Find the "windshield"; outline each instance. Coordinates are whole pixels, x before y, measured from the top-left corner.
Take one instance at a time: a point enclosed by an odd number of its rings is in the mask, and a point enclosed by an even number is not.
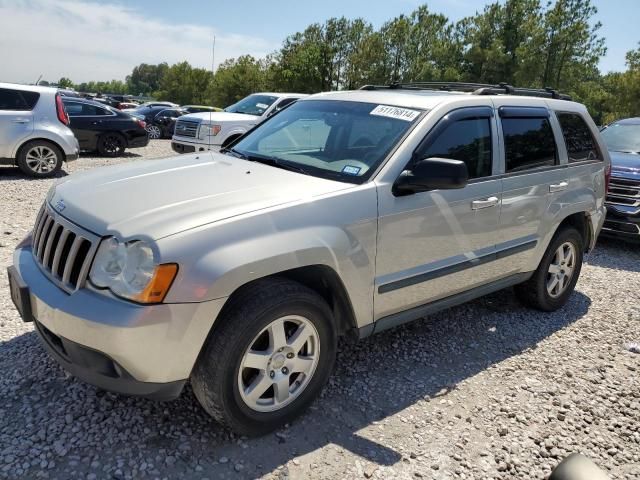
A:
[[[224,111],[232,113],[248,114],[250,115],[261,116],[279,97],[267,95],[251,95],[224,109]]]
[[[364,182],[415,122],[421,112],[420,110],[367,103],[325,100],[309,100],[297,102],[257,127],[236,144],[231,152],[249,159],[270,159],[308,174],[355,183]]]
[[[611,125],[604,129],[601,133],[607,145],[608,149],[612,151],[640,153],[640,124],[625,124],[617,123]]]

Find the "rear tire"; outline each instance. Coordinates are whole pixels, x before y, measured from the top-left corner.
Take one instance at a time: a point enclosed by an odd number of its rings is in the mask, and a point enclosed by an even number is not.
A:
[[[550,312],[561,308],[568,300],[574,289],[579,277],[583,261],[584,241],[581,235],[575,228],[566,227],[556,233],[549,245],[537,269],[529,280],[515,287],[516,295],[523,304],[536,309]]]
[[[17,164],[23,173],[36,178],[45,178],[54,176],[57,172],[61,170],[64,157],[63,153],[57,146],[50,142],[42,140],[35,140],[27,143],[20,149],[17,160]]]
[[[125,138],[121,134],[114,132],[108,132],[100,136],[97,143],[98,152],[103,156],[110,157],[116,157],[120,156],[124,153],[126,146]]]
[[[337,338],[331,311],[325,301],[314,291],[296,282],[278,278],[259,280],[234,296],[217,322],[202,351],[192,374],[191,381],[195,396],[206,411],[221,424],[242,435],[253,436],[265,434],[291,421],[303,412],[318,395],[330,376],[335,361]]]

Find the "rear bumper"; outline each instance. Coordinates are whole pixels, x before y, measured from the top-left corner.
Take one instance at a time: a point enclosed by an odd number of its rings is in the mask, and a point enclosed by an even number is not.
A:
[[[145,135],[140,135],[129,139],[128,144],[128,148],[139,148],[147,146],[149,143],[149,138],[145,131]]]

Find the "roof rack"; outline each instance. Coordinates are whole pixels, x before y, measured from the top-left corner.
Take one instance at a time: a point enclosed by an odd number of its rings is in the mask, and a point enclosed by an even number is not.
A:
[[[410,90],[429,90],[446,91],[469,92],[475,95],[506,95],[527,96],[565,100],[572,100],[571,95],[563,94],[554,89],[547,87],[543,89],[523,88],[514,87],[504,82],[497,84],[468,83],[458,82],[421,82],[401,83],[395,82],[388,85],[364,85],[361,90],[395,89]]]

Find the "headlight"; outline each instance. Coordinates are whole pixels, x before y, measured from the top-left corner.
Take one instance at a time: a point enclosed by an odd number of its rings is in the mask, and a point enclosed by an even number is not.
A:
[[[153,250],[143,241],[134,241],[123,243],[114,237],[108,237],[101,242],[95,257],[90,274],[90,281],[99,288],[107,288],[118,296],[141,303],[158,303],[163,301],[175,277],[178,268],[176,264],[168,264],[158,265],[154,258]]]
[[[221,125],[201,125],[200,128],[200,132],[201,136],[215,136],[221,131],[222,127]]]

